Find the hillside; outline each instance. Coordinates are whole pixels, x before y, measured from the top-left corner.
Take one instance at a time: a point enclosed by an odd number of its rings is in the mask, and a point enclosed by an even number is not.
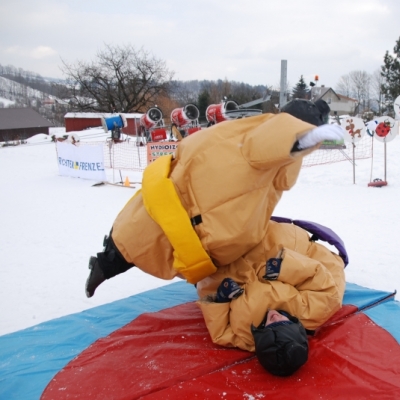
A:
[[[0,107],[31,107],[40,114],[51,122],[56,126],[64,126],[64,116],[68,109],[68,103],[51,94],[47,93],[3,76],[0,76]]]
[[[67,97],[72,98],[65,81],[48,78],[44,78],[36,73],[11,66],[4,66],[0,65],[0,107],[31,107],[56,126],[64,126],[64,116],[70,109]],[[192,103],[198,104],[201,114],[205,119],[205,111],[208,105],[218,103],[228,94],[228,98],[235,100],[239,105],[264,97],[271,89],[261,85],[254,86],[240,82],[218,80],[214,81],[200,80],[191,81],[172,81],[169,94],[169,100],[173,100],[174,107]],[[272,90],[270,94],[274,97],[271,104],[278,101],[278,92]],[[262,107],[256,104],[253,108]],[[157,105],[163,100],[158,99]]]
[[[68,109],[68,102],[62,100],[58,94],[61,89],[65,87],[62,81],[50,78],[45,78],[35,72],[23,70],[22,68],[17,68],[11,65],[4,66],[0,64],[0,107],[31,107],[56,126],[64,126],[64,116]]]

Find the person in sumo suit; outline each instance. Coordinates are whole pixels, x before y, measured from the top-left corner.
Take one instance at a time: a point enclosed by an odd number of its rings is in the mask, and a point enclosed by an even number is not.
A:
[[[296,99],[286,104],[279,114],[266,114],[223,122],[193,134],[181,141],[175,155],[162,156],[147,166],[143,173],[142,189],[131,198],[115,219],[110,234],[104,239],[104,249],[89,260],[90,273],[85,285],[86,297],[92,297],[95,291],[104,281],[128,270],[134,266],[156,277],[169,280],[178,276],[194,284],[213,274],[221,267],[228,265],[241,257],[263,241],[267,233],[271,215],[283,192],[290,189],[295,183],[300,171],[303,157],[317,149],[323,140],[341,140],[344,132],[340,126],[326,124],[330,106],[326,104],[315,104],[311,101]]]
[[[343,244],[337,254],[315,240],[315,235],[309,236],[309,232],[291,222],[278,222],[271,220],[263,241],[243,256],[228,265],[218,268],[217,272],[199,281],[196,285],[199,297],[197,303],[203,314],[207,328],[214,343],[227,347],[235,347],[255,353],[263,367],[273,375],[288,376],[298,370],[308,360],[308,344],[307,333],[312,333],[341,308],[345,287],[345,279],[344,268],[348,261],[347,254]],[[332,243],[342,241],[333,231],[316,223],[320,233],[318,238]]]

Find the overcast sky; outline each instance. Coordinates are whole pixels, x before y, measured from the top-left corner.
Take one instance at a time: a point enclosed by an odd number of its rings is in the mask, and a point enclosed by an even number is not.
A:
[[[138,48],[142,47],[156,57],[165,61],[169,69],[175,71],[174,78],[180,80],[225,79],[252,84],[261,84],[278,87],[280,80],[281,60],[287,60],[288,83],[295,86],[302,74],[308,83],[318,74],[320,84],[335,87],[341,76],[355,70],[361,70],[372,73],[381,67],[386,50],[392,52],[396,41],[400,36],[400,0],[170,0],[117,0],[111,1],[95,0],[0,0],[0,65],[11,65],[38,73],[45,77],[63,77],[60,67],[62,59],[70,63],[92,60],[98,50],[104,48],[104,43],[122,45],[131,44]]]

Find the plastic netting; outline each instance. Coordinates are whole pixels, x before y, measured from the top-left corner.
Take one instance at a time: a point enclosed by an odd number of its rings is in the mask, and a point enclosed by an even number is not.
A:
[[[144,145],[139,145],[135,142],[126,142],[116,143],[109,141],[103,145],[104,163],[105,168],[123,170],[143,171],[146,167],[148,163],[147,158],[147,147]]]
[[[322,145],[321,148],[315,151],[303,159],[302,167],[308,167],[339,162],[347,160],[353,161],[354,160],[370,158],[372,157],[372,136],[364,135],[359,141],[353,144],[346,141],[343,146],[336,146]]]
[[[155,143],[150,143],[146,145],[141,145],[133,141],[116,142],[110,141],[106,142],[81,142],[80,145],[94,145],[103,144],[104,160],[104,164],[105,168],[119,170],[124,170],[143,171],[148,164],[147,146]],[[339,162],[349,160],[365,159],[372,157],[372,138],[366,134],[362,139],[354,144],[354,155],[353,152],[353,143],[346,143],[341,146],[324,146],[320,149],[315,151],[308,156],[304,157],[302,167],[308,167]]]
[[[146,167],[148,163],[147,158],[147,149],[146,145],[141,145],[133,141],[124,141],[120,142],[108,141],[94,142],[96,141],[85,142],[81,141],[78,145],[103,145],[104,163],[104,167],[108,169],[123,170],[143,171]]]

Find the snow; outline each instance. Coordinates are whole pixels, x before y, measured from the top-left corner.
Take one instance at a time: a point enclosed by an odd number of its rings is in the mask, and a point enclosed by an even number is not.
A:
[[[99,116],[103,116],[103,117],[107,118],[117,115],[114,113],[101,113],[91,112],[93,113],[87,112],[68,112],[65,116],[65,118],[87,118],[91,119],[95,118],[99,118]],[[132,118],[139,118],[144,114],[138,113],[123,113],[124,116],[129,119]]]
[[[15,104],[15,101],[10,100],[2,97],[0,97],[0,103],[1,105],[2,103],[3,107],[7,107],[11,106]]]
[[[83,288],[89,271],[87,265],[89,256],[101,251],[104,234],[108,233],[116,216],[135,191],[130,189],[107,186],[92,187],[93,181],[63,177],[58,174],[55,145],[46,134],[41,134],[29,139],[26,145],[0,148],[0,205],[0,260],[0,301],[2,305],[0,335],[23,329],[45,321],[101,305],[170,283],[148,275],[135,268],[103,283],[91,299],[86,298]],[[367,186],[371,173],[371,159],[356,161],[356,183],[353,185],[353,168],[349,161],[326,165],[303,168],[297,183],[292,190],[284,194],[273,215],[297,219],[307,219],[328,226],[339,234],[345,243],[350,259],[346,272],[347,281],[371,288],[392,291],[400,286],[400,251],[398,231],[400,188],[400,139],[397,137],[387,145],[387,187],[373,188]],[[372,177],[384,179],[384,144],[375,140]],[[94,130],[79,131],[81,142],[101,139],[101,128],[97,135],[93,135]],[[122,171],[133,182],[140,182],[142,173]],[[53,128],[50,133],[60,137],[65,133],[63,128]],[[107,171],[108,177],[112,181],[112,171]],[[103,141],[107,135],[103,133]]]

